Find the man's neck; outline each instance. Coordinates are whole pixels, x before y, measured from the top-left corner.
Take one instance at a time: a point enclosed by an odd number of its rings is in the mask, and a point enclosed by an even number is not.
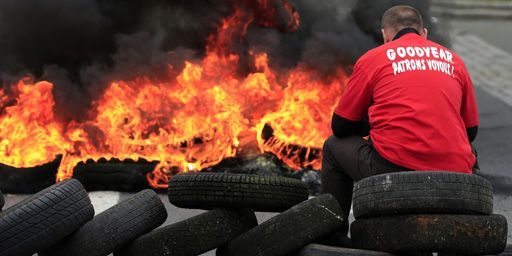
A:
[[[397,33],[393,39],[394,40],[398,39],[404,35],[407,34],[411,33],[415,33],[419,35],[421,34],[416,30],[416,29],[408,27],[409,28],[405,28],[401,30]]]

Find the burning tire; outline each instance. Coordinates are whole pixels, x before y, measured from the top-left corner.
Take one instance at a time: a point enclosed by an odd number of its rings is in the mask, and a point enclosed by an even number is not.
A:
[[[484,255],[501,253],[505,248],[507,239],[507,222],[504,216],[498,215],[483,216],[479,215],[454,215],[444,214],[442,215],[401,215],[358,219],[351,225],[351,235],[356,248],[389,252],[394,253],[429,252],[437,252],[457,254]]]
[[[283,211],[307,199],[309,195],[308,189],[302,181],[290,178],[271,176],[262,176],[242,174],[214,173],[189,173],[173,176],[169,183],[168,193],[170,202],[176,206],[185,208],[211,209],[216,207],[235,208],[248,208],[258,211]]]
[[[414,172],[391,173],[374,176],[361,180],[354,185],[353,204],[353,211],[356,218],[397,214],[411,214],[416,213],[420,214],[433,213],[472,214],[491,214],[493,209],[493,191],[491,183],[487,180],[479,176],[452,172],[429,172],[418,171]]]
[[[161,200],[153,190],[145,190],[134,195],[128,199],[99,214],[92,220],[87,223],[75,232],[47,250],[39,255],[57,256],[61,255],[90,256],[100,256],[107,255],[121,248],[138,237],[152,230],[162,224],[167,219],[167,212]]]
[[[137,256],[141,255],[152,256],[175,256],[198,255],[223,245],[243,233],[257,225],[257,221],[253,211],[248,209],[240,210],[215,209],[180,222],[161,228],[155,230],[137,239],[126,247],[114,253],[114,256]]]
[[[274,256],[287,255],[300,249],[304,246],[327,234],[331,233],[343,226],[343,219],[341,216],[341,209],[335,198],[328,194],[325,194],[301,203],[274,217],[245,233],[233,240],[225,246],[217,249],[217,255],[222,256],[235,256],[242,255],[247,256],[256,255]]]
[[[86,191],[81,184],[77,180],[71,179],[56,184],[11,207],[0,214],[0,255],[31,255],[48,247],[54,244],[77,229],[94,216],[94,210]]]
[[[146,174],[154,170],[157,163],[140,160],[137,162],[131,161],[109,160],[102,159],[98,162],[88,161],[85,163],[80,163],[74,168],[73,177],[81,182],[88,191],[95,190],[105,190],[128,191],[138,191],[149,188],[149,186],[146,178]]]
[[[57,170],[61,161],[61,156],[59,156],[53,161],[39,166],[23,168],[18,168],[6,165],[0,163],[0,189],[5,193],[20,193],[29,194],[36,193],[54,184],[56,179]]]
[[[341,255],[348,256],[393,256],[393,254],[382,252],[373,251],[356,249],[348,248],[334,247],[317,244],[310,244],[302,249],[296,256],[337,256]]]

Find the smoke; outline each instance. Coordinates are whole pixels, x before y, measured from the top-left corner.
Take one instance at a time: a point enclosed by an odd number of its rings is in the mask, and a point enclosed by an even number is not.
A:
[[[204,55],[206,39],[215,31],[219,21],[231,13],[234,0],[203,0],[199,1],[175,0],[76,0],[72,1],[58,0],[0,0],[0,80],[2,87],[14,83],[23,76],[31,75],[35,80],[44,79],[54,82],[55,109],[61,119],[84,119],[92,102],[99,97],[112,80],[130,79],[145,75],[157,80],[169,77],[169,63],[178,72],[183,66],[184,60],[199,59]],[[250,49],[268,52],[272,67],[277,70],[286,70],[299,64],[314,71],[321,76],[327,76],[340,66],[349,68],[366,51],[380,44],[380,18],[384,11],[393,5],[405,3],[416,7],[422,12],[433,39],[446,45],[447,41],[440,33],[430,17],[430,1],[358,0],[289,0],[301,17],[299,31],[289,33],[284,29],[267,28],[255,22],[248,30],[245,38],[234,50],[242,57],[241,72],[247,72],[250,68]],[[276,7],[280,27],[285,26],[290,13]],[[277,7],[282,0],[272,0],[271,4]]]
[[[386,10],[395,5],[409,5],[414,7],[420,11],[424,19],[424,25],[429,31],[429,39],[444,45],[449,46],[448,36],[445,31],[440,31],[438,25],[432,17],[430,9],[431,1],[413,0],[358,0],[352,12],[352,15],[355,21],[363,32],[372,35],[375,41],[383,41],[382,36],[380,31],[381,27],[380,19]]]
[[[383,40],[380,30],[381,17],[387,9],[395,5],[404,4],[410,5],[418,9],[424,17],[425,25],[429,30],[429,39],[448,46],[448,36],[440,32],[436,23],[434,23],[430,13],[430,1],[420,0],[354,0],[350,1],[334,0],[298,0],[293,1],[301,17],[301,26],[297,33],[280,33],[257,27],[252,27],[247,39],[249,46],[269,52],[275,61],[271,63],[291,67],[301,63],[314,70],[323,76],[331,74],[341,65],[350,69],[357,59],[367,51],[381,44]]]
[[[167,64],[173,64],[178,68],[183,64],[183,60],[195,52],[199,55],[204,47],[204,40],[213,30],[221,18],[229,14],[230,9],[229,4],[217,5],[215,1],[157,0],[142,1],[132,0],[77,0],[73,1],[57,0],[28,0],[24,1],[10,0],[0,0],[0,73],[0,81],[3,87],[16,82],[23,76],[32,76],[37,80],[44,79],[54,82],[55,110],[62,119],[84,119],[92,101],[99,97],[112,80],[129,79],[143,75],[148,75],[157,79],[167,73]]]

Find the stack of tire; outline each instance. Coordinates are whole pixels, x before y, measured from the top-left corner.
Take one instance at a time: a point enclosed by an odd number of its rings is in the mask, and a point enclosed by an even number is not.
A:
[[[0,214],[0,256],[31,255],[37,253],[41,256],[46,255],[72,255],[76,256],[87,255],[94,256],[107,255],[124,246],[137,237],[146,233],[162,224],[167,217],[167,213],[162,202],[153,190],[144,190],[116,205],[95,216],[93,207],[89,197],[79,180],[71,179],[53,185],[10,207]]]
[[[353,202],[353,209],[355,220],[351,226],[351,235],[355,248],[403,254],[407,255],[420,252],[456,255],[477,255],[496,254],[505,251],[507,236],[507,222],[504,216],[493,214],[493,189],[489,181],[477,175],[448,172],[417,172],[390,173],[371,177],[361,180],[354,185]]]
[[[170,180],[168,194],[170,202],[179,207],[193,209],[205,209],[209,211],[183,221],[159,228],[140,237],[113,255],[138,255],[161,256],[170,255],[181,256],[202,254],[217,248],[216,255],[247,255],[261,255],[272,256],[287,255],[300,249],[309,243],[341,227],[340,207],[335,199],[328,194],[308,200],[309,193],[305,184],[299,180],[281,177],[220,173],[191,173],[176,175]],[[258,225],[254,211],[273,212],[283,212]]]

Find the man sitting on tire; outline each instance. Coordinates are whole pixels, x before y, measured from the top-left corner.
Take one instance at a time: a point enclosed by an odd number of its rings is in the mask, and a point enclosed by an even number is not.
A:
[[[413,7],[402,5],[393,7],[385,12],[382,18],[383,45],[367,52],[357,61],[347,87],[333,115],[332,122],[333,135],[325,141],[323,152],[322,175],[322,193],[330,193],[339,201],[347,221],[346,230],[342,231],[345,235],[348,230],[348,218],[352,197],[353,182],[369,176],[390,172],[418,170],[436,170],[471,173],[476,161],[470,145],[477,135],[478,123],[478,115],[473,85],[465,66],[460,57],[448,49],[427,39],[427,29],[423,27],[421,14]],[[371,129],[365,129],[367,121]],[[369,134],[368,140],[362,139]]]

